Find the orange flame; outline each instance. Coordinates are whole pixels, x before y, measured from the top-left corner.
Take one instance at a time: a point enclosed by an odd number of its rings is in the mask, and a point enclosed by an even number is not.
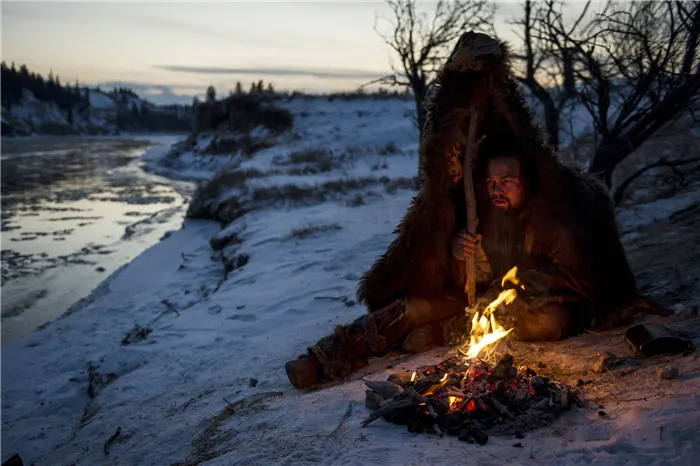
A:
[[[520,283],[520,279],[517,277],[517,273],[518,269],[517,266],[512,267],[503,277],[501,283],[501,287],[505,287],[505,283],[509,282],[514,285],[519,286],[523,290],[525,290],[525,285]]]
[[[516,289],[509,289],[501,292],[498,297],[485,308],[483,312],[476,312],[472,320],[469,349],[466,354],[468,358],[477,358],[481,352],[510,333],[512,329],[506,330],[498,323],[493,314],[501,305],[508,305],[512,303],[518,295]],[[508,281],[524,290],[524,287],[517,276],[517,267],[513,267],[504,276],[501,282],[502,288]]]
[[[448,398],[449,404],[449,410],[452,411],[457,400],[457,397],[453,396],[449,396]]]
[[[445,386],[448,381],[448,377],[449,377],[448,373],[445,373],[441,379],[439,380],[437,384],[434,384],[422,395],[427,396],[432,395]]]

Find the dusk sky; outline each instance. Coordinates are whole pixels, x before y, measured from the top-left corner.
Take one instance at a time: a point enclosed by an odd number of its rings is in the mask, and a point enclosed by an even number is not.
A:
[[[274,84],[278,89],[317,92],[355,89],[360,85],[388,73],[393,55],[374,29],[375,15],[389,16],[388,8],[384,2],[234,2],[230,3],[202,2],[154,2],[150,3],[104,2],[58,2],[2,1],[2,59],[7,62],[24,63],[32,70],[47,75],[50,69],[65,82],[79,81],[91,85],[125,85],[159,103],[176,101],[179,94],[188,103],[194,95],[202,95],[209,84],[213,84],[219,93],[228,93],[239,79],[247,90],[251,81],[261,79]],[[519,2],[499,3],[495,27],[502,38],[513,39],[512,27],[505,22],[521,11]]]

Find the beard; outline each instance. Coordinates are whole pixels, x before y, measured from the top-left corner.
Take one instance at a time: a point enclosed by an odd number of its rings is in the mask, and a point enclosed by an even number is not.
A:
[[[524,244],[525,227],[524,208],[513,208],[505,197],[507,205],[502,207],[494,205],[491,198],[488,202],[483,217],[480,221],[482,228],[484,250],[493,268],[496,273],[504,273],[519,262]]]
[[[507,242],[513,238],[515,231],[520,229],[520,224],[517,213],[514,209],[495,206],[490,202],[484,221],[486,236],[493,238],[495,242],[500,243],[504,241]]]

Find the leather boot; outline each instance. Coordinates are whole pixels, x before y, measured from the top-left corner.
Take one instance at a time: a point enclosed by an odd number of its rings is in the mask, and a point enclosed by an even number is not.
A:
[[[420,326],[412,330],[406,335],[402,346],[404,350],[414,354],[421,353],[440,346],[455,346],[463,344],[471,329],[471,321],[465,312],[432,324]]]
[[[403,342],[402,346],[404,350],[414,354],[418,354],[443,345],[444,341],[442,331],[442,327],[440,323],[437,323],[418,327],[409,332]]]
[[[289,379],[293,386],[298,389],[304,389],[315,385],[319,383],[323,376],[321,371],[322,367],[320,363],[316,357],[305,354],[295,360],[289,361],[285,364],[285,369]]]
[[[400,323],[403,317],[404,304],[402,300],[397,300],[384,308],[359,318],[351,324],[338,326],[331,335],[326,336],[308,349],[306,354],[285,364],[285,370],[292,385],[299,389],[310,388],[329,381],[342,380],[353,372],[367,365],[369,357],[385,355],[390,348],[398,343],[401,336]]]

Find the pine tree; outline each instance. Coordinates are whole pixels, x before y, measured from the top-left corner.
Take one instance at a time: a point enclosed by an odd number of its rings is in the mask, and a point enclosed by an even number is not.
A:
[[[243,92],[242,85],[240,81],[237,81],[236,84],[235,89],[235,93],[236,95],[240,95],[244,93]]]
[[[272,83],[270,82],[267,87],[267,93],[272,94],[276,93],[275,92],[274,88]]]
[[[196,117],[200,105],[200,101],[198,97],[195,96],[192,103],[191,114],[195,116]]]
[[[263,93],[264,91],[263,81],[259,79],[256,90],[259,93]]]
[[[251,94],[255,94],[257,90],[256,83],[252,81],[249,93]]]
[[[215,86],[210,85],[207,89],[206,94],[206,100],[209,101],[215,101],[216,99],[216,91],[214,87]]]

